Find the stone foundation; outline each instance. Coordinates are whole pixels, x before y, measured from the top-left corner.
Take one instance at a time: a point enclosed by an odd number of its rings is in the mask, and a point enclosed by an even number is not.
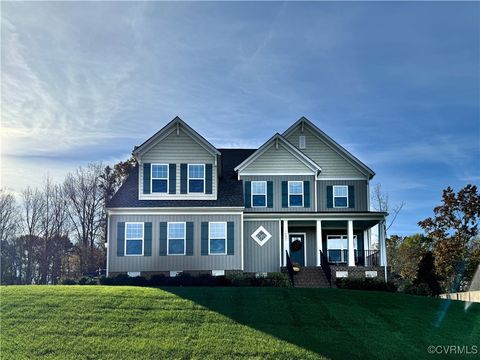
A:
[[[385,271],[384,267],[380,266],[368,267],[358,266],[351,267],[347,266],[337,266],[331,265],[332,277],[332,283],[338,278],[344,277],[353,278],[358,278],[363,279],[367,277],[381,280],[385,280]],[[388,277],[391,269],[387,266],[387,275]],[[346,274],[348,276],[341,276]],[[376,271],[376,277],[374,275]]]

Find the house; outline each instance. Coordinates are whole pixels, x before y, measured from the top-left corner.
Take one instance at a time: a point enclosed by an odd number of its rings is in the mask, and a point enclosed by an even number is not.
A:
[[[262,275],[269,272],[278,272],[287,265],[288,258],[302,268],[318,274],[336,277],[357,276],[387,278],[385,248],[385,213],[369,211],[369,182],[375,175],[373,171],[332,139],[306,118],[302,117],[283,133],[274,135],[258,149],[217,149],[181,119],[177,117],[132,152],[139,163],[108,205],[107,276],[127,273],[131,276],[161,274],[174,277],[180,272],[222,275],[230,271],[240,271]]]

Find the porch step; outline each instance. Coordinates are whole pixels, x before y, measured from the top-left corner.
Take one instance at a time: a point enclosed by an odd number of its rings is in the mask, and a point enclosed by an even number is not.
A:
[[[301,267],[300,271],[294,275],[294,286],[300,288],[326,288],[330,287],[330,286],[321,267],[317,267],[313,266],[309,267]]]

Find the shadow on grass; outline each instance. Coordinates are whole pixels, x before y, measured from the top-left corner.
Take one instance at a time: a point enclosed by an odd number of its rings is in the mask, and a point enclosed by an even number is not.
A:
[[[440,300],[397,294],[331,289],[300,289],[235,287],[227,288],[209,288],[170,287],[161,289],[193,302],[242,324],[323,356],[335,359],[431,358],[427,351],[428,345],[443,345],[456,344],[475,345],[479,337],[480,304],[475,304],[465,313],[463,303],[456,303],[451,306],[443,325],[437,329],[433,324],[441,304]]]

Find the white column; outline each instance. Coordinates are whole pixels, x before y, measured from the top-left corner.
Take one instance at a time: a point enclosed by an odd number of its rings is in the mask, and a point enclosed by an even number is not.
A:
[[[284,243],[283,252],[283,257],[284,261],[283,262],[284,266],[286,266],[286,250],[290,249],[289,248],[288,243],[288,220],[283,220],[283,245]]]
[[[348,220],[348,266],[355,266],[354,246],[353,227],[353,222],[352,220]]]
[[[322,249],[322,235],[321,220],[317,220],[316,223],[316,234],[317,254],[317,263],[316,261],[317,266],[320,266],[321,265],[321,261],[320,252]]]
[[[379,234],[378,235],[379,240],[380,260],[380,265],[382,266],[386,266],[386,255],[385,234],[385,224],[384,220],[383,220],[379,222],[378,227]]]

